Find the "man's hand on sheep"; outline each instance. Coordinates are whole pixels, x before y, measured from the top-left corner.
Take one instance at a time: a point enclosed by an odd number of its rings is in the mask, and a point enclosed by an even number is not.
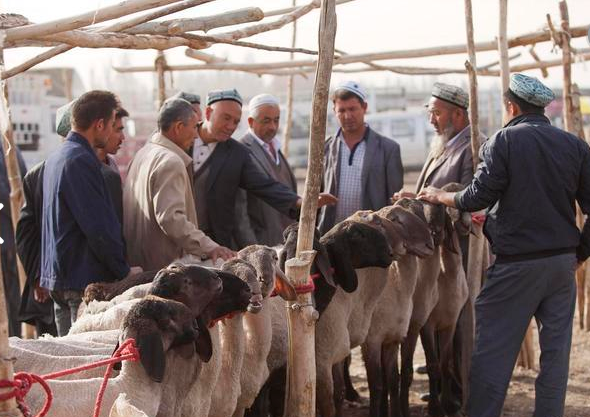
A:
[[[329,193],[320,193],[318,199],[318,208],[320,208],[326,205],[334,205],[338,202],[338,198],[333,195]],[[302,197],[297,200],[296,206],[297,208],[301,208],[302,204]]]
[[[222,258],[225,262],[226,261],[232,258],[236,257],[236,252],[233,251],[223,246],[217,246],[216,248],[207,253],[208,257],[212,260],[213,264],[215,264],[218,258]]]
[[[428,187],[420,191],[418,195],[418,199],[422,200],[427,201],[434,204],[442,204],[451,207],[455,207],[454,197],[456,193],[454,192],[447,192],[437,188],[433,187]]]
[[[417,197],[418,196],[414,193],[409,191],[401,190],[401,191],[394,193],[394,194],[391,199],[394,203],[399,200],[404,198],[408,198],[413,199]]]

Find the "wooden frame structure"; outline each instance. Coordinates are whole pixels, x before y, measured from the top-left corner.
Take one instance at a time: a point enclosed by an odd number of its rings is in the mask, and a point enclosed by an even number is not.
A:
[[[336,6],[354,0],[309,0],[306,4],[278,10],[264,11],[252,7],[230,11],[213,16],[155,21],[171,14],[218,0],[127,0],[115,5],[49,22],[34,24],[19,15],[0,15],[0,77],[3,81],[3,103],[1,115],[8,173],[10,180],[12,214],[17,219],[22,203],[22,191],[11,127],[6,80],[46,60],[77,47],[98,48],[155,49],[159,51],[154,66],[144,67],[114,68],[120,72],[154,72],[158,73],[159,103],[165,99],[165,71],[200,70],[230,70],[290,77],[291,83],[294,76],[315,72],[308,173],[305,188],[296,258],[287,262],[287,274],[295,284],[306,281],[314,254],[311,249],[322,167],[323,141],[330,76],[332,72],[352,72],[383,71],[411,75],[465,74],[469,75],[473,155],[478,153],[477,76],[500,76],[505,91],[509,72],[563,66],[566,128],[582,135],[579,101],[576,107],[576,86],[571,84],[571,64],[590,58],[590,50],[573,51],[569,44],[571,39],[588,35],[588,25],[570,28],[566,2],[560,1],[561,25],[555,28],[549,17],[546,29],[507,39],[506,28],[507,0],[499,0],[500,8],[499,33],[496,40],[474,43],[471,0],[465,0],[467,43],[463,44],[359,54],[347,54],[334,48],[336,28]],[[315,414],[315,388],[315,371],[313,350],[314,324],[317,317],[308,296],[301,295],[296,303],[289,305],[290,330],[298,333],[298,346],[291,345],[296,365],[290,364],[290,382],[293,389],[287,399],[288,415],[311,416]],[[254,35],[282,28],[314,10],[320,9],[319,52],[296,47],[295,33],[290,47],[271,46],[242,41]],[[217,42],[248,48],[292,53],[289,61],[251,64],[239,64],[201,52]],[[441,68],[382,65],[374,62],[467,53],[469,58],[464,68]],[[540,60],[533,50],[529,50],[534,61],[526,64],[510,66],[509,50],[519,46],[530,46],[551,41],[562,49],[563,60]],[[9,69],[4,68],[3,49],[45,45],[51,48],[38,56]],[[187,55],[204,62],[200,64],[176,66],[167,64],[163,51],[177,46],[187,46]],[[0,320],[0,378],[11,378],[11,366],[7,359],[7,320]],[[499,50],[499,62],[478,67],[476,63],[476,52]],[[210,35],[205,33],[211,29],[251,23],[243,27]],[[318,56],[313,59],[293,60],[293,52]],[[14,410],[14,402],[0,403],[0,411]],[[113,24],[96,27],[98,23],[107,22],[118,18],[125,18]],[[581,325],[590,329],[581,306]],[[3,309],[3,289],[0,281],[0,309]],[[255,23],[274,16],[281,16],[272,22]],[[582,285],[589,268],[577,278]],[[348,68],[349,64],[363,64],[360,68]]]

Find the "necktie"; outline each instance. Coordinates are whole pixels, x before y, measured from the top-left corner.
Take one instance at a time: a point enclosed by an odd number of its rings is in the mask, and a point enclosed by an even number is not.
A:
[[[272,157],[274,163],[275,162],[276,164],[277,159],[276,150],[275,150],[273,142],[272,141],[268,143],[269,151]]]

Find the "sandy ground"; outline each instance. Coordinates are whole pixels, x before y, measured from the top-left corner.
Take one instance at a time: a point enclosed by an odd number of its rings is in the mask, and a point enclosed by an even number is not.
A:
[[[590,417],[590,333],[579,330],[576,318],[570,365],[570,373],[564,417]],[[537,374],[537,370],[527,370],[517,367],[514,372],[504,407],[503,417],[519,417],[532,416],[534,405],[534,382]],[[349,417],[363,417],[368,416],[368,400],[369,394],[364,366],[359,349],[355,349],[353,353],[353,360],[351,368],[351,377],[359,393],[363,398],[363,405],[347,404],[344,416]],[[427,416],[426,406],[419,398],[420,393],[427,392],[427,376],[415,374],[410,399],[412,417]],[[424,356],[420,345],[416,352],[414,364],[424,364]],[[536,363],[538,367],[538,357]]]

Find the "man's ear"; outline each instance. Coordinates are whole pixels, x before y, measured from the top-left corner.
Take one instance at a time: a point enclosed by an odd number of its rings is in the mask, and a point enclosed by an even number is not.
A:
[[[205,109],[205,118],[208,122],[211,118],[211,116],[213,112],[213,108],[211,106],[207,106]]]
[[[247,120],[249,127],[252,128],[253,123],[254,119],[252,117],[248,117]]]

